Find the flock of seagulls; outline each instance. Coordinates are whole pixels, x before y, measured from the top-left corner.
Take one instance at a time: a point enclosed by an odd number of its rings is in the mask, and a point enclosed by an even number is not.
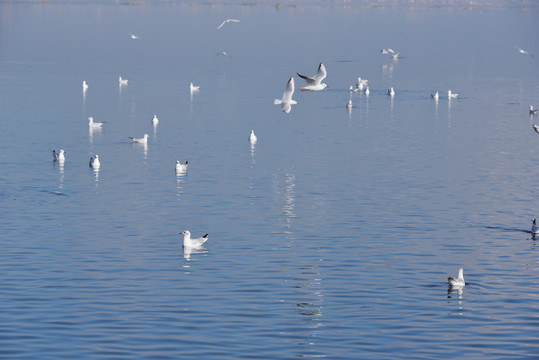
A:
[[[324,64],[320,63],[318,67],[317,73],[312,76],[307,76],[297,73],[297,75],[305,81],[306,85],[300,91],[320,91],[328,88],[328,85],[322,82],[327,76],[327,71]],[[281,99],[275,99],[273,104],[280,105],[283,112],[290,113],[292,106],[299,103],[292,98],[295,90],[295,83],[293,75],[287,83]],[[202,248],[202,246],[209,238],[208,234],[198,238],[191,238],[191,232],[186,230],[178,234],[185,236],[183,237],[183,249],[191,249]],[[466,285],[463,274],[463,268],[460,268],[456,279],[452,277],[448,277],[448,284],[450,289],[461,289]],[[370,91],[369,89],[368,80],[358,77],[355,87],[350,85],[349,92],[354,92],[363,91],[368,96]],[[61,149],[58,151],[52,149],[53,161],[61,163],[65,162],[65,151]],[[399,52],[389,48],[385,48],[381,50],[381,54],[390,56],[394,60],[401,58]],[[183,164],[178,160],[175,167],[176,173],[187,173],[188,161]],[[89,166],[94,169],[100,168],[100,161],[97,154],[90,158]],[[149,136],[147,133],[141,138],[130,137],[133,143],[147,144]],[[102,128],[105,122],[94,122],[93,116],[88,118],[90,128]],[[252,129],[248,139],[252,147],[259,140]],[[239,23],[241,20],[233,19],[226,19],[216,28],[219,30],[228,23]],[[539,227],[533,218],[531,231],[534,236],[539,234]],[[200,91],[200,86],[194,85],[191,81],[189,88],[191,94]],[[448,90],[447,95],[447,99],[454,99],[459,97],[459,94]],[[128,85],[128,80],[119,76],[118,80],[120,87]],[[139,41],[140,37],[126,30],[125,31],[131,39]],[[533,57],[534,55],[523,49],[516,47],[519,53]],[[392,97],[396,95],[394,87],[390,87],[387,91],[387,94]],[[538,110],[530,106],[529,115],[533,116],[537,115]],[[439,90],[430,96],[437,101],[440,97]],[[155,128],[159,121],[155,114],[151,122]],[[84,80],[82,84],[84,94],[88,88],[88,83]],[[348,100],[346,107],[349,111],[352,107],[352,100]],[[231,57],[227,52],[223,51],[216,55]],[[533,128],[539,135],[539,126],[533,123]]]

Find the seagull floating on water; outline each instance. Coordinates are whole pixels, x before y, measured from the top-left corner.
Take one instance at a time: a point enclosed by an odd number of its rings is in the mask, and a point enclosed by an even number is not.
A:
[[[518,51],[520,53],[526,55],[530,55],[528,56],[534,57],[534,55],[523,49],[516,46],[515,47]]]
[[[65,160],[65,151],[62,149],[60,149],[58,153],[56,150],[52,150],[53,160],[53,161],[58,162],[64,162]]]
[[[459,278],[455,279],[451,277],[448,277],[448,280],[449,286],[454,287],[461,287],[465,286],[465,283],[463,275],[463,270],[464,269],[460,268],[458,273],[458,277]]]
[[[240,21],[241,20],[233,19],[227,19],[223,21],[217,28],[217,30],[221,29],[224,25],[232,22],[235,23],[239,23]]]
[[[119,78],[119,85],[122,86],[128,85],[128,79],[123,79],[120,75]]]
[[[393,97],[395,95],[395,91],[393,87],[390,87],[387,92],[388,95]]]
[[[293,100],[292,97],[295,89],[295,85],[294,78],[290,77],[289,81],[288,81],[282,97],[281,99],[276,99],[274,100],[274,104],[281,104],[282,106],[282,111],[286,113],[290,113],[292,106],[292,105],[297,104],[297,101]]]
[[[364,88],[368,86],[368,81],[367,79],[363,79],[360,77],[358,77],[357,80],[356,86],[359,90],[363,90]]]
[[[350,111],[352,108],[352,100],[350,99],[346,105],[346,109]]]
[[[89,127],[94,128],[99,128],[103,127],[103,126],[105,122],[95,122],[93,121],[93,117],[90,116],[88,119],[89,121]]]
[[[149,137],[149,135],[147,134],[143,134],[145,135],[141,138],[137,138],[131,137],[129,138],[135,143],[141,143],[146,144]]]
[[[355,87],[351,85],[349,87],[349,91],[352,92],[358,92],[360,89],[357,87]]]
[[[534,109],[533,105],[530,105],[529,114],[532,115],[537,115],[538,113],[538,109]]]
[[[539,227],[537,223],[537,220],[534,218],[532,221],[532,225],[531,232],[534,234],[539,234]]]
[[[195,92],[198,92],[200,90],[200,86],[194,85],[191,81],[190,86],[190,92],[191,94]]]
[[[249,138],[249,142],[253,145],[257,143],[257,137],[254,132],[254,130],[251,130],[251,132]]]
[[[185,164],[181,164],[179,160],[176,161],[176,165],[175,167],[176,173],[183,173],[187,172],[188,165],[188,161],[185,162]]]
[[[369,96],[370,92],[370,91],[369,87],[366,87],[364,91],[365,95],[368,96]]]
[[[457,98],[459,97],[459,94],[457,93],[452,93],[452,91],[450,90],[448,90],[448,99]]]
[[[91,157],[89,162],[89,166],[95,169],[100,167],[100,163],[98,155],[97,154],[92,157]]]
[[[190,231],[186,230],[185,231],[178,234],[184,235],[183,243],[183,247],[201,247],[208,239],[208,234],[206,234],[202,237],[194,239],[191,238],[191,234]]]
[[[437,91],[433,94],[431,94],[431,97],[436,100],[440,99],[439,98],[439,92]]]
[[[88,83],[85,81],[83,81],[82,84],[83,91],[84,91],[88,89]]]
[[[155,114],[152,119],[152,123],[155,128],[158,125],[159,121],[159,120]]]
[[[319,91],[324,89],[329,86],[324,83],[320,82],[325,79],[327,75],[326,69],[323,63],[320,63],[318,69],[317,73],[311,77],[305,76],[298,73],[296,74],[307,82],[306,86],[300,89],[303,91]]]

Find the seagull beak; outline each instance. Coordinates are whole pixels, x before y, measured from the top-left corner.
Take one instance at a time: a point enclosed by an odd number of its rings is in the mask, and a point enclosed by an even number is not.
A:
[[[182,232],[178,233],[183,235],[185,233]]]

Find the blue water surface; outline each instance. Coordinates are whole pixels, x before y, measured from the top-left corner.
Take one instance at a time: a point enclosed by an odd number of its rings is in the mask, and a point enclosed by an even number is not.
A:
[[[283,359],[321,357],[331,359],[530,359],[539,356],[539,247],[529,231],[532,219],[538,216],[539,137],[531,127],[539,118],[529,115],[529,105],[539,107],[539,10],[534,7],[432,7],[322,6],[303,2],[282,4],[140,3],[0,3],[0,230],[0,357],[8,359]],[[326,65],[328,90],[301,93],[304,81],[295,74],[314,75],[320,62]],[[296,76],[295,104],[288,115],[272,102],[281,95],[290,76]],[[210,233],[203,250],[183,251],[180,232],[189,229],[196,237]],[[455,276],[462,266],[467,284],[462,291],[448,291],[447,276]],[[369,79],[370,95],[347,90],[359,77]],[[66,150],[65,164],[52,162],[51,149]],[[187,174],[174,174],[175,161],[190,161]],[[98,172],[89,168],[88,159],[97,153],[102,161]],[[89,130],[87,117],[106,122],[103,129]],[[147,146],[131,144],[130,136],[139,137],[150,134]],[[379,51],[391,47],[402,54],[397,61]],[[250,146],[248,138],[251,128],[258,136],[257,144]],[[460,93],[459,99],[447,100],[448,89]],[[189,82],[200,85],[200,91],[190,95]],[[241,20],[216,29],[226,18]],[[118,76],[129,79],[127,86],[119,86]],[[538,57],[518,53],[517,46]],[[430,97],[437,90],[441,96],[437,102]],[[160,123],[154,128],[151,121],[156,114]],[[397,95],[386,95],[392,85]],[[352,99],[351,112],[344,107]]]

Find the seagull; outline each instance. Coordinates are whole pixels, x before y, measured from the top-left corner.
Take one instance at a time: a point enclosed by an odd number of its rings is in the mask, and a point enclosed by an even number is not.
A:
[[[452,93],[452,91],[450,90],[448,90],[448,99],[457,98],[459,97],[459,94],[457,93]]]
[[[137,138],[131,137],[129,138],[135,143],[141,143],[146,144],[149,137],[149,135],[147,134],[143,134],[145,135],[141,138]]]
[[[200,90],[200,86],[193,85],[192,81],[190,84],[190,92],[191,94],[195,92],[198,92]]]
[[[103,127],[103,126],[105,122],[95,122],[93,121],[93,117],[90,117],[88,118],[89,122],[89,127],[92,128],[99,128]]]
[[[254,132],[254,130],[251,130],[251,133],[249,137],[249,143],[250,141],[251,145],[253,145],[257,143],[257,137]]]
[[[231,22],[238,23],[240,22],[240,20],[234,19],[227,19],[223,21],[217,28],[217,30],[221,29],[224,25]]]
[[[534,55],[523,49],[516,46],[515,47],[518,51],[520,53],[526,55],[530,55],[528,56],[534,57]]]
[[[329,86],[324,83],[320,82],[325,79],[327,75],[326,69],[323,63],[320,63],[317,73],[312,77],[305,76],[298,73],[296,74],[305,80],[307,84],[305,87],[301,88],[302,91],[319,91],[324,89]]]
[[[400,53],[394,53],[389,56],[391,56],[393,60],[399,60],[397,59],[401,58]]]
[[[129,35],[131,39],[136,40],[140,39],[140,37],[134,34],[129,32],[130,31],[125,30],[125,32]]]
[[[465,283],[463,275],[463,270],[461,267],[459,270],[458,277],[457,279],[451,278],[453,277],[448,277],[448,282],[450,287],[461,287],[465,286]]]
[[[534,234],[539,234],[539,227],[536,222],[536,219],[533,219],[532,221],[532,225],[531,232]]]
[[[350,85],[349,90],[351,92],[358,92],[360,89],[357,87],[353,87],[355,86]]]
[[[178,234],[184,235],[183,243],[183,247],[201,247],[208,239],[208,234],[206,234],[202,237],[194,239],[191,238],[191,234],[190,231],[186,230],[185,231]]]
[[[350,99],[346,105],[346,109],[349,110],[353,109],[352,108],[352,100]]]
[[[89,162],[89,166],[95,169],[100,167],[100,163],[97,153],[95,156],[91,157]]]
[[[533,105],[530,105],[529,114],[532,115],[537,115],[538,113],[538,109],[534,109]]]
[[[387,92],[388,95],[392,97],[395,95],[395,91],[393,87],[390,87]]]
[[[535,132],[539,134],[539,126],[535,124],[532,125],[532,126]]]
[[[292,98],[295,88],[295,84],[294,79],[295,78],[291,77],[290,78],[283,93],[283,95],[281,99],[276,99],[274,100],[274,104],[281,104],[282,106],[282,111],[286,113],[290,113],[292,106],[292,105],[297,104],[297,101],[293,100]]]
[[[128,81],[127,79],[123,79],[120,75],[119,77],[119,85],[122,86],[128,85]]]
[[[381,50],[381,54],[385,55],[390,54],[394,54],[395,52],[394,50],[390,48],[386,49],[385,48]]]
[[[433,94],[431,94],[431,97],[436,100],[440,99],[439,98],[439,92],[437,91]]]
[[[369,96],[370,92],[369,87],[366,87],[364,91],[365,95],[368,96]]]
[[[58,162],[59,162],[63,163],[65,160],[65,151],[62,149],[60,149],[59,152],[56,152],[56,150],[52,150],[53,160],[53,161]]]
[[[82,84],[83,91],[86,91],[88,88],[88,83],[85,81],[83,81]]]
[[[368,86],[368,81],[367,79],[363,79],[360,77],[358,77],[356,86],[359,90],[363,90],[364,88],[364,87]]]
[[[215,55],[218,56],[225,56],[230,58],[231,60],[232,58],[232,56],[230,54],[225,51],[222,51],[217,54]]]
[[[156,127],[158,125],[159,121],[159,120],[156,115],[154,115],[152,121],[153,126]]]
[[[176,162],[176,168],[175,166],[176,173],[183,173],[187,172],[188,165],[188,161],[185,162],[185,164],[181,164],[179,160],[177,161]]]

